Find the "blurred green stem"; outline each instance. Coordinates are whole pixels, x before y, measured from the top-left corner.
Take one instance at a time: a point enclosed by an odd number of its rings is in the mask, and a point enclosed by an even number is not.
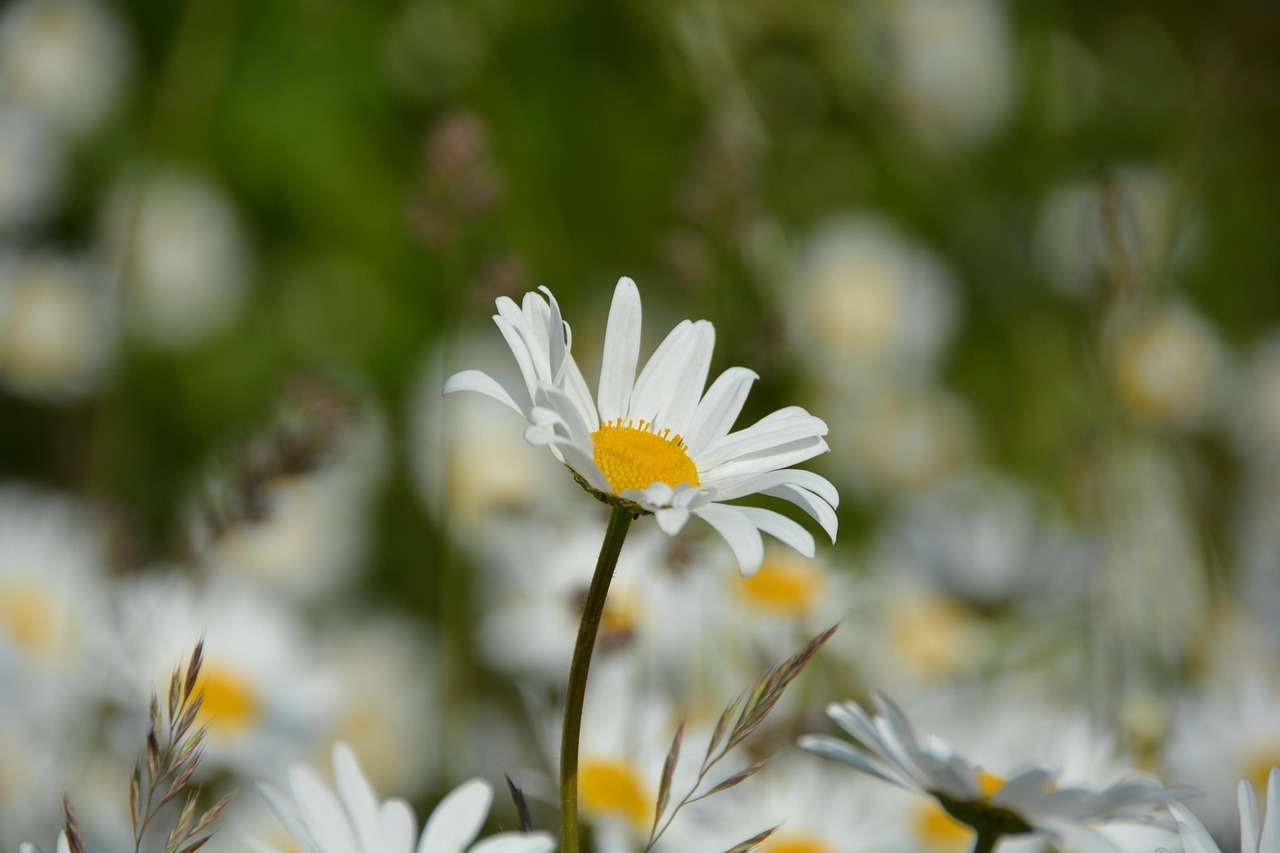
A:
[[[994,849],[1002,833],[991,831],[979,831],[976,838],[972,853],[991,853]]]
[[[562,824],[560,853],[579,853],[578,776],[579,739],[589,666],[603,612],[608,590],[632,517],[630,510],[615,506],[612,511],[601,550],[587,595],[576,641],[569,674],[562,734],[560,771]]]

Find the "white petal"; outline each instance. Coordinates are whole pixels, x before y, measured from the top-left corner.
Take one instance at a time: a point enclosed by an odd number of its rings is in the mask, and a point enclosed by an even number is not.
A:
[[[417,853],[460,853],[475,838],[487,817],[492,798],[492,787],[482,779],[472,779],[456,788],[440,802],[428,820]]]
[[[569,351],[566,342],[568,335],[567,325],[563,320],[558,304],[548,287],[543,286],[538,289],[545,294],[549,303],[549,316],[547,320],[547,328],[549,348],[549,363],[552,380],[555,384],[560,384]],[[526,294],[527,301],[532,294]]]
[[[756,507],[741,506],[735,508],[761,531],[769,534],[806,557],[813,558],[816,552],[814,537],[798,523],[774,511]]]
[[[838,531],[838,518],[834,509],[824,501],[815,497],[807,491],[799,487],[787,485],[781,485],[770,489],[762,490],[762,494],[783,499],[797,505],[817,521],[830,538],[831,542],[835,543]]]
[[[1261,832],[1259,811],[1256,793],[1248,780],[1241,779],[1238,786],[1237,794],[1241,832],[1241,850],[1253,853],[1259,849],[1258,844]]]
[[[785,469],[765,472],[724,476],[717,476],[709,473],[700,478],[704,486],[717,489],[720,500],[727,501],[758,493],[766,493],[765,490],[784,484],[793,485],[813,494],[834,508],[839,506],[839,493],[831,482],[814,472],[800,469]]]
[[[400,798],[393,798],[384,802],[379,810],[379,824],[387,853],[413,853],[416,831],[416,818],[410,805]]]
[[[788,407],[771,413],[745,429],[730,433],[694,454],[694,460],[700,470],[710,471],[723,464],[740,457],[756,454],[803,439],[825,436],[828,430],[824,421],[809,414],[801,407]]]
[[[741,367],[733,367],[722,373],[714,382],[698,405],[681,437],[692,450],[708,446],[727,435],[741,411],[753,383],[759,377],[754,371]]]
[[[339,742],[333,747],[333,765],[338,791],[349,815],[361,850],[371,853],[385,848],[378,819],[378,801],[375,793],[361,771],[354,755],[346,744]]]
[[[1259,853],[1275,853],[1280,850],[1280,771],[1273,767],[1270,771],[1266,799],[1266,810],[1259,842]]]
[[[570,353],[566,359],[565,368],[563,374],[562,386],[566,395],[572,400],[583,421],[592,433],[600,427],[600,419],[595,402],[576,362]]]
[[[788,442],[757,451],[740,455],[711,469],[706,468],[702,462],[694,460],[700,472],[705,472],[708,482],[783,469],[806,461],[830,450],[822,437],[812,436]]]
[[[692,348],[681,365],[666,401],[652,420],[661,427],[671,429],[673,433],[682,434],[689,423],[703,394],[714,348],[715,334],[713,325],[707,321],[699,321],[693,324]]]
[[[673,536],[680,532],[687,523],[691,514],[689,509],[678,507],[668,507],[670,508],[659,509],[654,512],[655,519],[660,530],[668,536]]]
[[[607,479],[595,461],[591,450],[566,439],[557,438],[548,443],[560,454],[564,463],[587,482],[590,487],[606,494],[612,494],[613,490]]]
[[[1212,837],[1187,806],[1180,802],[1169,802],[1169,808],[1177,822],[1185,853],[1221,853]]]
[[[256,785],[272,811],[292,838],[307,851],[314,849],[314,843],[311,839],[306,829],[301,823],[297,815],[295,806],[283,792],[268,783],[260,782]]]
[[[917,790],[906,785],[901,779],[888,775],[880,768],[876,766],[854,747],[829,736],[819,735],[803,735],[796,741],[800,748],[826,758],[850,765],[863,772],[907,790]]]
[[[310,835],[328,851],[356,851],[356,840],[349,822],[338,799],[316,772],[309,767],[297,764],[289,772],[290,786],[294,794],[302,820],[305,824]]]
[[[603,423],[626,417],[635,380],[641,337],[641,305],[637,287],[630,278],[622,277],[616,286],[607,323],[598,392],[599,417]]]
[[[500,313],[492,317],[517,363],[529,394],[532,395],[537,383],[541,380],[548,379],[545,368],[540,369],[540,365],[545,361],[545,353],[531,352],[528,341],[521,331],[524,327],[523,315],[511,303],[510,312],[505,314],[501,298],[498,303]]]
[[[471,848],[470,853],[548,853],[556,848],[556,840],[546,833],[533,833],[529,834],[509,832],[493,836],[483,840]]]
[[[655,416],[666,404],[683,367],[696,343],[696,333],[690,320],[683,320],[670,332],[650,358],[637,379],[631,395],[627,418],[637,422],[641,420],[652,422]]]
[[[471,369],[459,372],[448,378],[443,386],[443,395],[461,391],[474,391],[490,397],[509,407],[527,419],[532,405],[532,401],[527,391],[504,377],[485,371]]]
[[[754,574],[759,568],[763,560],[763,544],[759,533],[755,526],[735,508],[720,504],[710,504],[693,511],[694,513],[706,521],[724,538],[733,552],[739,566],[740,574],[744,577]]]
[[[243,840],[253,853],[284,853],[277,848],[259,841],[255,839],[247,837]],[[58,853],[63,853],[62,847],[58,847]],[[33,847],[31,853],[39,853]],[[23,848],[20,848],[20,853],[24,853]]]

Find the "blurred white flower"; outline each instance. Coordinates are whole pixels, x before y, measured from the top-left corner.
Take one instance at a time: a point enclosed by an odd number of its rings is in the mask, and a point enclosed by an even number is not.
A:
[[[315,643],[293,613],[249,586],[220,577],[206,586],[197,586],[171,571],[161,576],[147,577],[121,589],[124,618],[124,640],[120,701],[134,708],[139,697],[164,687],[176,663],[184,659],[202,635],[205,641],[201,685],[204,697],[198,722],[209,726],[204,748],[204,770],[227,769],[243,778],[273,772],[301,755],[331,731],[339,705],[339,693],[333,668],[317,660]]]
[[[106,687],[98,661],[111,631],[105,535],[88,510],[76,502],[34,489],[9,485],[0,487],[0,697],[4,704],[21,702],[24,707],[65,720],[66,712],[101,696]]]
[[[436,637],[413,622],[387,614],[369,613],[329,632],[322,638],[323,658],[331,663],[342,689],[335,712],[334,737],[349,744],[362,757],[365,776],[378,787],[398,791],[406,797],[419,797],[437,783],[441,761],[441,697],[446,694],[440,670],[445,651]]]
[[[1155,280],[1167,266],[1193,249],[1197,230],[1194,217],[1183,215],[1177,206],[1174,187],[1164,172],[1146,165],[1118,166],[1107,177],[1069,181],[1050,190],[1041,205],[1035,240],[1036,253],[1046,268],[1052,284],[1063,293],[1080,296],[1096,292],[1099,283],[1107,282],[1120,287],[1140,286]]]
[[[1189,801],[1190,810],[1217,837],[1234,844],[1238,828],[1235,805],[1229,794],[1239,780],[1244,779],[1259,789],[1265,785],[1273,767],[1280,766],[1280,690],[1272,673],[1253,671],[1243,684],[1227,685],[1215,684],[1206,694],[1181,697],[1176,704],[1172,730],[1164,755],[1168,778],[1195,784],[1205,796]]]
[[[903,236],[890,222],[868,215],[839,216],[819,227],[811,236],[782,299],[795,327],[796,348],[825,383],[841,388],[863,384],[874,378],[882,382],[884,372],[910,376],[931,375],[939,355],[955,332],[958,309],[953,278],[939,260],[924,247]]]
[[[174,349],[192,348],[227,328],[237,317],[253,273],[250,246],[240,215],[226,191],[202,175],[171,167],[152,169],[124,181],[109,198],[103,219],[106,241],[119,268],[124,270],[124,284],[134,330],[150,343]]]
[[[87,261],[60,256],[20,257],[0,254],[0,381],[19,394],[51,402],[65,402],[83,398],[97,391],[113,359],[116,336],[114,307],[100,271]]]
[[[1268,773],[1265,813],[1260,814],[1257,797],[1253,786],[1247,778],[1240,781],[1237,794],[1240,826],[1240,853],[1280,853],[1280,770],[1273,766]],[[1206,828],[1183,803],[1170,803],[1170,810],[1177,821],[1184,853],[1222,853]]]
[[[17,0],[0,13],[0,98],[44,117],[59,128],[75,133],[90,130],[104,119],[117,104],[133,63],[133,50],[129,34],[115,10],[92,0]]]
[[[851,785],[847,773],[842,779],[833,767],[817,766],[795,753],[784,753],[771,759],[768,765],[747,782],[682,811],[655,849],[670,852],[726,850],[763,830],[778,826],[777,831],[757,849],[762,853],[869,853],[906,848],[900,827],[901,808],[882,795],[883,789],[869,784]]]
[[[898,498],[925,490],[959,468],[971,455],[975,438],[975,429],[969,409],[960,398],[941,388],[929,387],[915,389],[882,387],[865,394],[833,396],[832,430],[841,440],[834,442],[835,461],[857,491],[867,497]]]
[[[530,453],[527,442],[506,418],[495,417],[491,403],[478,395],[456,395],[445,403],[439,391],[445,377],[440,356],[434,353],[425,360],[413,391],[411,461],[417,492],[432,516],[444,516],[448,522],[442,525],[450,535],[461,539],[468,547],[484,549],[497,525],[509,525],[513,516],[562,518],[562,504],[576,495],[577,490],[563,474],[563,466],[550,454]],[[510,359],[510,351],[485,337],[465,339],[450,347],[449,362],[479,365],[489,370],[502,368]]]
[[[1212,330],[1206,322],[1186,308],[1173,307],[1136,319],[1122,318],[1111,340],[1111,368],[1114,383],[1121,402],[1140,417],[1159,424],[1191,425],[1203,416],[1211,403],[1220,361],[1220,346]]]
[[[389,453],[388,429],[382,413],[370,405],[363,405],[342,423],[316,427],[327,432],[320,439],[328,444],[313,468],[273,475],[259,485],[254,497],[261,505],[261,512],[246,518],[236,518],[224,529],[195,514],[190,525],[197,552],[211,571],[250,581],[295,600],[313,600],[350,586],[365,567],[369,544],[371,503],[385,472]]]
[[[744,577],[755,571],[763,557],[763,531],[810,557],[815,553],[814,537],[803,526],[773,510],[727,502],[763,493],[795,504],[815,518],[835,542],[838,493],[828,481],[813,472],[788,467],[827,452],[825,423],[797,406],[777,410],[746,429],[731,432],[757,374],[743,367],[729,368],[704,391],[714,344],[715,330],[708,321],[678,323],[637,376],[641,331],[641,303],[634,281],[624,277],[617,283],[605,336],[598,407],[570,351],[571,334],[551,294],[526,293],[522,308],[506,297],[498,298],[495,319],[520,369],[523,385],[482,370],[465,370],[447,379],[443,392],[474,391],[489,396],[520,413],[528,423],[524,436],[531,444],[547,446],[585,489],[604,502],[653,514],[660,530],[674,537],[694,515],[704,520],[729,543]]]
[[[1003,837],[1037,833],[1053,843],[1107,847],[1106,842],[1097,838],[1095,827],[1115,821],[1154,823],[1160,819],[1156,811],[1172,800],[1193,793],[1191,788],[1168,788],[1148,777],[1130,777],[1098,789],[1082,787],[1057,787],[1061,772],[1045,765],[1023,763],[1005,780],[956,752],[949,742],[935,736],[919,739],[903,713],[887,699],[876,696],[876,715],[869,715],[857,702],[831,703],[827,715],[861,744],[861,748],[827,735],[804,735],[800,740],[801,748],[840,762],[896,786],[935,799],[951,816],[981,832]]]
[[[19,109],[0,103],[0,235],[8,235],[41,223],[62,204],[67,182],[66,154],[56,135],[37,119]]]
[[[341,742],[333,747],[333,762],[336,784],[333,788],[306,764],[296,764],[289,770],[289,795],[261,783],[262,792],[303,853],[422,853],[464,853],[468,851],[491,853],[548,853],[556,848],[556,841],[545,833],[500,833],[472,846],[488,815],[493,796],[492,785],[481,779],[472,779],[452,791],[435,808],[417,838],[416,816],[407,802],[397,797],[381,801],[363,773],[352,750]],[[256,853],[282,853],[279,849],[250,838],[247,842]]]
[[[906,120],[926,144],[942,151],[970,147],[990,137],[1003,123],[1013,105],[1016,84],[1012,45],[1004,3],[999,0],[907,0],[891,4],[891,36],[893,71],[891,91]]]

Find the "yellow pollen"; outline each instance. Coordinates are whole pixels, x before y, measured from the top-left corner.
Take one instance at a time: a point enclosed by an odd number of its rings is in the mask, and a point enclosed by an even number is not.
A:
[[[198,720],[209,725],[211,729],[226,734],[238,734],[253,726],[260,715],[259,701],[251,685],[239,674],[229,669],[215,666],[206,666],[197,687],[204,692]]]
[[[629,489],[644,490],[657,481],[675,487],[688,482],[692,487],[699,485],[697,469],[688,454],[680,435],[671,436],[669,428],[655,431],[647,421],[640,421],[637,427],[631,420],[624,425],[619,420],[603,424],[592,436],[594,447],[594,460],[604,474],[615,495]]]
[[[617,816],[626,817],[639,826],[646,826],[652,817],[653,805],[635,771],[625,763],[614,760],[603,759],[583,762],[579,770],[579,786],[582,805],[585,811],[599,817]]]
[[[741,582],[743,593],[750,604],[762,610],[780,614],[802,614],[815,604],[821,591],[821,577],[812,566],[785,558],[767,557],[755,574]]]
[[[762,849],[766,853],[836,853],[835,848],[815,837],[807,835],[784,835],[771,838]]]
[[[0,634],[6,635],[13,643],[29,655],[46,655],[52,652],[58,638],[60,621],[58,617],[56,601],[41,586],[34,584],[17,583],[0,587]]]

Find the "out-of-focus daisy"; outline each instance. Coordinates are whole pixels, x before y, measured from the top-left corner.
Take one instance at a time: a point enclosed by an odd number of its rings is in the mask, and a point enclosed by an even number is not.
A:
[[[1228,686],[1215,685],[1216,689],[1208,695],[1183,697],[1175,707],[1172,729],[1164,755],[1168,778],[1195,784],[1206,796],[1191,801],[1188,806],[1216,837],[1233,841],[1236,830],[1235,807],[1229,795],[1234,784],[1243,778],[1259,789],[1265,784],[1273,766],[1280,766],[1280,690],[1272,679],[1254,672],[1247,683]]]
[[[1176,206],[1175,187],[1161,170],[1142,165],[1119,167],[1106,177],[1068,182],[1051,189],[1041,206],[1035,248],[1055,287],[1068,295],[1083,296],[1094,292],[1103,280],[1121,288],[1144,285],[1162,272],[1169,263],[1180,259],[1194,248],[1196,229],[1194,217],[1182,217]]]
[[[959,468],[971,455],[975,430],[970,413],[962,400],[939,387],[919,388],[879,388],[868,393],[836,397],[833,422],[844,439],[836,448],[837,461],[860,493],[873,497],[900,497],[921,492]]]
[[[63,148],[53,133],[39,121],[18,109],[0,103],[0,234],[9,234],[40,223],[61,203],[66,188],[67,170]]]
[[[1186,309],[1167,309],[1151,316],[1123,322],[1121,328],[1116,332],[1112,349],[1112,374],[1120,400],[1134,413],[1155,423],[1188,424],[1204,413],[1209,401],[1220,356],[1216,338],[1206,323]]]
[[[892,91],[907,120],[925,142],[940,150],[970,146],[984,140],[998,128],[1012,106],[1015,81],[1013,54],[1004,5],[1000,0],[910,0],[893,6],[892,27],[893,67]]]
[[[441,761],[441,696],[445,695],[439,670],[444,654],[437,638],[409,620],[386,614],[371,614],[333,630],[323,639],[324,659],[331,661],[342,688],[335,711],[334,736],[347,743],[362,756],[365,776],[380,788],[397,790],[405,797],[418,797],[436,783]]]
[[[88,130],[101,121],[117,102],[132,65],[132,46],[122,21],[109,7],[92,0],[17,0],[0,14],[0,98],[46,118],[55,126],[75,133]]]
[[[145,340],[174,349],[192,348],[227,327],[236,318],[253,270],[247,237],[236,208],[224,190],[205,177],[173,168],[153,170],[122,185],[111,197],[105,216],[106,239],[124,273],[125,292],[132,315],[132,325]]]
[[[0,256],[0,381],[22,395],[57,402],[79,399],[97,390],[109,367],[115,343],[114,309],[99,271],[88,262],[56,256],[24,257]]]
[[[21,701],[26,706],[61,712],[84,703],[105,687],[97,673],[97,654],[102,650],[110,629],[105,537],[87,509],[61,497],[21,486],[0,487],[0,698],[6,703]]]
[[[1097,838],[1093,827],[1115,821],[1158,822],[1156,811],[1172,800],[1193,793],[1191,789],[1167,788],[1152,778],[1132,777],[1098,790],[1079,787],[1056,787],[1059,772],[1041,764],[1025,765],[1004,780],[957,753],[949,743],[933,735],[920,741],[904,715],[891,702],[878,695],[874,717],[854,701],[828,705],[828,715],[864,747],[825,735],[806,735],[799,740],[802,748],[848,765],[898,787],[935,799],[951,817],[969,826],[990,843],[1001,837],[1036,833],[1057,844],[1076,839]]]
[[[792,501],[814,517],[835,541],[838,495],[832,484],[814,473],[788,467],[827,451],[825,423],[797,406],[778,410],[747,428],[730,433],[756,374],[742,367],[729,368],[703,393],[714,345],[715,330],[708,321],[682,322],[669,334],[637,376],[642,310],[637,287],[629,278],[621,278],[615,291],[605,338],[598,406],[570,352],[571,337],[553,297],[527,293],[522,308],[506,297],[498,299],[495,319],[520,368],[524,385],[475,369],[456,374],[445,383],[444,393],[470,389],[492,397],[521,414],[530,423],[524,434],[529,443],[548,446],[587,490],[602,501],[655,515],[660,530],[672,536],[681,530],[693,514],[703,519],[727,540],[744,576],[756,571],[763,558],[762,530],[810,557],[815,553],[814,537],[798,523],[774,511],[726,502],[759,493]]]
[[[206,586],[197,586],[171,572],[164,576],[147,578],[123,589],[125,617],[120,701],[131,702],[166,684],[174,665],[204,636],[203,699],[198,722],[209,727],[204,743],[205,769],[224,768],[245,777],[268,773],[297,758],[330,731],[339,702],[333,671],[317,662],[315,645],[293,613],[249,586],[221,578]]]
[[[492,853],[548,853],[556,847],[556,841],[545,833],[504,832],[472,845],[486,820],[493,797],[492,785],[481,779],[473,779],[456,788],[435,807],[418,838],[415,813],[406,801],[396,798],[380,800],[362,772],[353,752],[341,742],[332,749],[336,785],[332,787],[306,764],[296,764],[289,770],[289,795],[266,784],[259,785],[271,806],[303,853],[414,853],[463,853],[469,851]],[[247,843],[258,853],[281,853],[280,849],[249,838]]]
[[[447,514],[447,524],[442,525],[450,535],[463,540],[467,547],[487,550],[498,527],[510,528],[514,520],[527,517],[538,523],[565,515],[558,511],[562,502],[577,496],[575,488],[552,455],[531,453],[521,435],[502,419],[494,419],[491,403],[478,395],[463,395],[443,402],[439,391],[444,377],[439,355],[432,354],[424,362],[413,394],[411,460],[417,490],[426,508],[435,515]],[[487,337],[461,339],[449,348],[461,362],[495,369],[509,361],[509,349]]]
[[[655,849],[672,853],[696,850],[727,850],[756,833],[777,826],[777,831],[757,849],[762,853],[872,853],[905,848],[899,823],[901,809],[869,780],[857,787],[849,786],[850,777],[837,778],[836,768],[817,766],[792,752],[777,756],[749,782],[683,809]]]
[[[820,227],[811,239],[785,295],[788,311],[794,314],[798,352],[811,360],[813,369],[836,387],[862,382],[886,370],[911,375],[931,372],[935,360],[954,332],[957,311],[953,280],[937,258],[899,233],[890,223],[866,215],[841,217]]]
[[[1260,815],[1255,789],[1248,779],[1241,779],[1237,790],[1240,830],[1240,853],[1280,853],[1280,770],[1273,766],[1268,773],[1266,811]],[[1179,802],[1171,802],[1169,808],[1178,824],[1179,832],[1185,853],[1222,853],[1213,837],[1187,806]]]

